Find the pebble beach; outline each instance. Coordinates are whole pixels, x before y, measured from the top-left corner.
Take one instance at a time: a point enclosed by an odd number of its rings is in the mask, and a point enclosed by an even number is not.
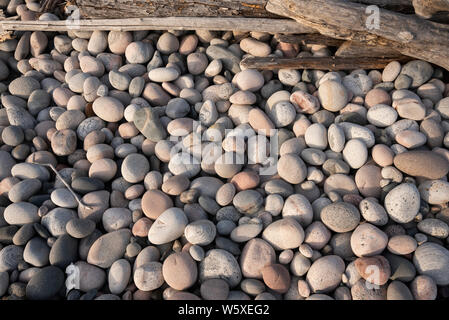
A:
[[[14,38],[0,43],[0,294],[2,300],[436,300],[449,298],[449,85],[447,71],[421,60],[389,63],[384,69],[329,72],[321,70],[267,70],[245,69],[239,63],[246,57],[295,57],[332,56],[331,48],[321,45],[301,45],[279,42],[270,34],[256,32],[176,31],[72,31],[64,32],[16,32]],[[33,21],[39,8],[38,1],[0,1],[0,7],[9,14]],[[45,12],[38,20],[58,20],[57,16]]]

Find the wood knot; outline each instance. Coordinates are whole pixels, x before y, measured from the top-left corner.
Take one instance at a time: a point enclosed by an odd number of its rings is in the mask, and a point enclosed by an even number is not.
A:
[[[411,32],[407,31],[401,31],[400,33],[399,31],[398,37],[406,43],[407,43],[414,39],[414,35]]]

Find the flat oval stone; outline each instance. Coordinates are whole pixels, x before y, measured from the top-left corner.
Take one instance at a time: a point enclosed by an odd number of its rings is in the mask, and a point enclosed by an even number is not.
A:
[[[385,198],[384,203],[385,208],[391,219],[399,223],[407,223],[411,221],[415,218],[419,211],[420,207],[420,195],[418,190],[415,185],[410,184],[406,183],[402,183],[389,191]]]
[[[245,223],[238,226],[234,228],[230,234],[230,239],[237,243],[245,242],[251,239],[256,237],[263,229],[263,227],[262,223],[256,223],[248,222],[250,223]]]
[[[359,257],[368,256],[372,256],[380,254],[386,247],[388,240],[388,236],[382,231],[373,225],[369,223],[365,223],[360,225],[354,230],[350,240],[352,249],[355,255]]]
[[[396,121],[398,116],[397,111],[393,108],[387,105],[383,104],[378,104],[369,108],[366,117],[368,122],[378,127],[386,127],[392,125]]]
[[[40,89],[40,83],[35,78],[26,76],[25,76],[14,79],[10,84],[9,83],[8,89],[11,94],[17,97],[23,98],[24,99],[28,99],[32,92],[36,90]]]
[[[78,203],[76,199],[73,195],[68,189],[64,188],[59,188],[54,190],[51,194],[51,199],[53,203],[60,207],[67,208],[74,208],[78,207]]]
[[[437,285],[445,286],[445,285],[449,284],[449,274],[448,270],[449,264],[449,251],[445,248],[435,243],[427,242],[418,247],[414,254],[413,258],[413,262],[415,266],[420,274],[429,276],[434,280]]]
[[[357,208],[353,205],[349,203],[343,202],[337,202],[328,205],[322,209],[320,214],[321,220],[328,228],[335,232],[342,233],[351,231],[355,229],[358,225],[360,221],[360,214]]]
[[[304,243],[308,245],[315,250],[321,250],[329,241],[331,237],[331,233],[323,223],[319,221],[315,221],[306,228],[305,233],[305,238]]]
[[[322,83],[319,87],[318,91],[318,95],[323,108],[332,112],[337,112],[347,105],[349,99],[349,95],[346,89],[341,82],[336,81],[332,80],[327,80]]]
[[[248,121],[252,128],[257,132],[266,136],[272,136],[275,127],[273,123],[270,119],[267,114],[264,113],[261,109],[257,108],[252,108],[248,115]]]
[[[437,286],[435,282],[431,277],[423,275],[419,275],[412,281],[410,285],[410,289],[416,301],[417,300],[435,300],[437,296]]]
[[[178,70],[174,68],[170,67],[163,67],[159,68],[156,68],[151,70],[148,74],[148,76],[151,81],[158,82],[169,82],[174,80],[178,78],[180,74]]]
[[[330,292],[336,288],[340,284],[342,275],[345,270],[345,265],[343,260],[339,256],[333,255],[327,255],[329,256],[322,257],[316,260],[311,266],[307,274],[306,278],[312,292],[317,293],[325,293]]]
[[[103,226],[107,232],[115,231],[123,228],[127,228],[132,222],[132,213],[129,209],[125,208],[108,208],[103,214],[102,218],[102,222]]]
[[[341,195],[352,194],[358,194],[358,190],[356,185],[354,181],[351,177],[346,174],[340,173],[336,173],[331,175],[324,181],[324,192],[328,194],[329,192],[334,191]],[[335,163],[336,166],[340,166],[341,164]],[[339,170],[345,169],[344,167]]]
[[[264,240],[259,238],[255,238],[248,241],[242,251],[240,258],[240,264],[242,273],[244,277],[262,279],[262,275],[261,271],[264,267],[272,264],[276,261],[276,257],[274,249]]]
[[[170,197],[166,195],[166,194],[159,190],[149,190],[142,196],[142,209],[144,213],[148,218],[152,219],[156,219],[165,211],[173,206],[173,202]]]
[[[326,149],[328,141],[327,140],[327,131],[325,126],[319,123],[315,123],[310,126],[306,130],[304,138],[306,143],[308,147],[322,150]]]
[[[69,235],[75,238],[81,239],[86,237],[90,235],[95,229],[96,223],[89,219],[82,219],[74,218],[69,221],[66,225],[66,230]]]
[[[114,294],[119,294],[123,292],[128,284],[131,276],[131,265],[126,259],[121,259],[116,261],[112,264],[108,274],[108,282],[109,290]]]
[[[387,291],[387,300],[413,300],[413,296],[407,285],[400,281],[395,280],[391,282],[388,286]]]
[[[275,292],[282,294],[287,292],[290,288],[291,278],[289,272],[286,267],[280,264],[274,264],[265,267],[261,270],[264,282],[269,288]]]
[[[397,255],[406,255],[412,253],[416,250],[417,246],[417,242],[416,241],[413,237],[406,235],[398,235],[394,236],[389,239],[387,247],[390,252]]]
[[[304,240],[305,235],[303,229],[299,223],[295,219],[291,218],[284,218],[273,222],[266,227],[262,234],[262,238],[272,245],[275,250],[281,250],[292,249],[298,247]]]
[[[140,182],[144,180],[145,176],[150,170],[150,166],[149,162],[145,156],[137,153],[133,153],[125,157],[125,158],[122,164],[121,171],[123,178],[128,182],[132,183],[136,183]]]
[[[197,279],[198,275],[198,271],[196,263],[187,252],[182,252],[178,253],[174,253],[167,257],[164,261],[162,268],[163,276],[168,285],[173,288],[177,290],[185,290],[194,285]]]
[[[2,214],[6,222],[11,225],[24,225],[30,223],[39,222],[40,218],[38,214],[38,208],[31,203],[27,202],[19,202],[8,205]]]
[[[72,180],[71,185],[72,189],[77,192],[83,194],[87,194],[87,193],[104,189],[104,182],[99,179],[92,178],[86,177],[79,177]]]
[[[127,229],[123,229],[114,231],[101,236],[93,243],[89,250],[87,261],[89,263],[98,266],[102,268],[108,268],[117,260],[123,257],[124,254],[131,237],[131,232]]]
[[[46,241],[39,237],[33,238],[27,243],[23,252],[23,257],[24,261],[36,267],[42,267],[46,266],[49,262],[49,257],[50,249],[47,245]]]
[[[64,234],[57,238],[57,239],[51,248],[49,258],[50,264],[64,269],[71,263],[76,261],[78,258],[78,241],[74,238],[67,234]]]
[[[449,235],[449,227],[445,222],[438,219],[430,218],[426,218],[418,223],[417,227],[419,231],[437,238],[446,239]]]
[[[311,205],[308,199],[304,196],[300,194],[293,194],[286,199],[283,206],[282,211],[282,218],[290,217],[295,219],[304,227],[308,226],[313,220],[313,210]]]
[[[277,164],[277,168],[279,176],[289,183],[293,184],[297,184],[302,182],[306,178],[307,174],[306,166],[304,162],[298,155],[292,154],[286,154],[281,156]]]
[[[47,300],[54,297],[60,290],[64,283],[64,272],[57,267],[53,266],[49,266],[42,269],[31,278],[26,287],[26,297],[31,300]]]
[[[423,200],[430,204],[441,204],[445,203],[449,201],[449,183],[445,181],[441,180],[427,180],[419,185],[418,189]]]
[[[31,179],[35,178],[41,181],[49,181],[50,177],[49,171],[45,167],[38,164],[30,163],[19,163],[12,166],[10,170],[12,176],[21,179]]]
[[[213,198],[214,198],[217,193],[219,189],[223,184],[223,182],[219,179],[215,177],[203,176],[204,177],[199,177],[194,179],[191,183],[190,186],[191,189],[195,189],[199,191],[200,195],[207,196]]]
[[[35,178],[31,179],[26,179],[14,185],[8,192],[8,196],[11,202],[19,202],[28,200],[29,198],[38,192],[41,188],[42,184],[40,180]]]
[[[239,212],[250,214],[256,213],[261,207],[263,203],[263,199],[262,195],[258,192],[254,190],[245,190],[236,194],[233,199],[233,204]]]
[[[148,233],[148,238],[151,243],[156,244],[164,244],[174,240],[181,236],[184,232],[184,230],[188,224],[188,220],[183,210],[176,208],[171,208],[166,210],[155,220],[150,229]]]
[[[240,283],[242,276],[240,268],[238,263],[234,256],[229,252],[225,250],[221,249],[212,249],[207,252],[205,258],[201,262],[199,268],[199,278],[201,282],[204,282],[205,280],[217,278],[225,280],[231,288],[236,286]]]
[[[4,247],[4,248],[0,250],[0,272],[4,272],[11,271],[15,270],[23,258],[23,255],[24,249],[20,246],[13,245],[9,245]]]
[[[113,97],[98,97],[93,103],[93,110],[98,117],[105,121],[112,122],[116,122],[120,121],[123,117],[124,113],[124,107],[121,101]]]
[[[197,245],[204,246],[210,244],[215,238],[216,232],[216,228],[213,222],[209,220],[201,219],[190,223],[186,227],[184,231],[184,235],[188,242],[192,244]]]
[[[411,130],[403,130],[396,135],[396,141],[403,146],[409,149],[413,149],[424,145],[427,141],[427,140],[426,136],[422,133],[417,131]]]
[[[233,183],[226,183],[218,189],[216,195],[215,200],[218,204],[222,206],[226,206],[231,203],[234,197],[236,189]]]
[[[170,99],[170,95],[159,85],[156,83],[151,82],[147,83],[142,94],[142,97],[146,99],[150,102],[152,106],[162,106],[167,104],[168,103]]]
[[[12,240],[15,245],[26,245],[29,240],[34,237],[35,233],[34,224],[30,223],[30,224],[23,225],[20,229],[16,231]]]
[[[295,106],[297,110],[307,114],[312,114],[319,110],[320,106],[320,102],[318,98],[308,93],[299,90],[295,91],[291,94],[289,99],[291,103]],[[283,91],[279,91],[272,95],[273,97],[279,92],[285,92]],[[272,98],[270,97],[269,101]],[[289,95],[288,91],[287,94]]]
[[[368,151],[366,146],[364,142],[358,139],[350,139],[346,144],[343,150],[343,158],[349,165],[352,169],[357,169],[363,166],[367,160],[368,156]]]
[[[236,74],[233,80],[236,84],[239,89],[245,91],[249,91],[253,92],[258,90],[262,87],[264,83],[264,79],[262,75],[259,71],[251,69],[247,69],[240,72]]]
[[[369,283],[380,286],[386,284],[391,274],[391,271],[389,261],[384,257],[379,255],[379,256],[357,258],[354,262],[355,267],[360,275],[364,279]]]
[[[383,206],[372,199],[367,198],[362,200],[359,204],[359,209],[363,217],[366,221],[371,223],[377,226],[382,226],[388,224],[388,215],[386,211]]]
[[[398,169],[407,174],[416,177],[422,177],[428,179],[439,179],[445,176],[449,171],[449,161],[448,161],[440,155],[434,152],[430,151],[407,151],[409,152],[400,153],[394,157],[394,164]],[[432,162],[432,166],[427,165]]]
[[[355,176],[355,181],[358,188],[361,194],[366,197],[373,197],[378,198],[381,194],[381,190],[380,181],[382,180],[381,169],[374,165],[364,165],[358,170]]]
[[[160,287],[164,282],[162,270],[162,263],[154,261],[152,262],[148,262],[142,265],[135,270],[133,278],[136,286],[139,290],[146,291],[151,291],[156,289]]]

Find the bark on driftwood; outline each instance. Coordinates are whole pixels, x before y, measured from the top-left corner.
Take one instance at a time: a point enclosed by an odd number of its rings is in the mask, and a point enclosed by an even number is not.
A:
[[[145,17],[149,16],[158,17],[187,16],[205,17],[216,16],[267,17],[276,17],[276,15],[266,11],[265,7],[267,0],[246,0],[242,1],[236,0],[137,0],[75,0],[76,4],[80,9],[81,16],[84,18],[104,18]]]
[[[354,41],[345,41],[338,49],[335,54],[335,56],[340,57],[369,57],[392,58],[404,58],[404,56],[398,51],[386,46],[370,46],[363,43],[358,42]]]
[[[265,57],[261,58],[257,57],[247,57],[240,62],[241,66],[250,69],[270,70],[277,69],[306,69],[329,70],[333,71],[340,70],[371,69],[383,69],[386,65],[392,61],[398,60],[397,58],[361,57],[353,57],[349,58],[345,57],[315,57],[293,58],[285,58]],[[399,58],[399,62],[404,62],[410,60],[410,57]]]
[[[368,29],[366,23],[367,19],[366,6],[339,0],[311,0],[307,1],[293,0],[269,0],[266,9],[271,12],[292,18],[302,24],[314,28],[323,35],[340,39],[357,41],[374,46],[381,45],[390,47],[405,55],[428,61],[449,70],[449,26],[428,21],[414,16],[404,15],[386,10],[380,9],[380,15],[379,28]]]
[[[317,44],[329,46],[340,46],[344,41],[339,39],[329,38],[331,37],[324,36],[318,33],[311,33],[309,34],[287,35],[283,34],[279,34],[275,35],[275,39],[281,42],[295,44],[308,45],[312,45]]]

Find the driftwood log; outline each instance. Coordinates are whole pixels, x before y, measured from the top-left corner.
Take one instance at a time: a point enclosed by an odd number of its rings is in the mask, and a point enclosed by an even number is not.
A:
[[[252,18],[230,17],[149,17],[145,18],[107,19],[81,19],[78,24],[71,24],[64,20],[56,21],[24,21],[0,20],[0,28],[6,31],[66,31],[70,30],[91,31],[99,30],[110,31],[166,30],[198,30],[231,31],[236,30],[244,32],[256,31],[274,34],[280,33],[289,34],[298,34],[312,32],[316,32],[314,29],[295,22],[294,20],[285,19]]]
[[[340,70],[371,69],[383,69],[390,62],[399,60],[401,62],[410,61],[409,57],[403,56],[399,58],[395,57],[391,58],[367,57],[314,57],[292,58],[258,57],[248,57],[243,59],[240,63],[242,67],[250,69],[270,70],[277,69],[306,69],[329,70],[333,71]]]
[[[404,59],[405,56],[396,50],[386,46],[373,46],[367,45],[363,43],[355,41],[345,41],[338,49],[335,53],[335,56],[340,57],[372,57],[389,58]]]
[[[322,34],[333,38],[356,41],[372,46],[388,46],[405,55],[431,62],[449,70],[449,26],[421,19],[415,16],[404,15],[386,10],[380,9],[379,28],[368,29],[366,23],[368,17],[365,5],[336,0],[311,0],[307,1],[293,0],[269,0],[266,9],[271,12],[292,18],[300,23],[313,28]]]
[[[230,16],[274,18],[278,15],[266,10],[267,0],[168,0],[73,0],[68,2],[77,5],[83,18],[111,18],[154,17],[161,17],[184,16],[208,17],[217,16],[221,17]],[[352,2],[368,5],[376,5],[382,8],[405,13],[413,13],[413,2],[434,2],[443,0],[349,0]],[[45,2],[49,2],[51,7],[55,8],[55,3],[64,1],[58,0],[45,0]]]
[[[276,15],[265,10],[266,0],[246,0],[242,1],[238,0],[160,0],[74,0],[75,4],[80,8],[80,13],[83,18],[108,18],[143,17],[147,16],[160,17],[185,16],[207,17],[218,16],[222,17],[229,16],[252,17],[276,17]]]
[[[344,40],[336,39],[325,36],[318,33],[306,33],[302,34],[296,34],[289,35],[283,34],[276,34],[275,39],[280,42],[295,44],[306,45],[313,45],[317,44],[329,46],[339,46],[344,43]]]

